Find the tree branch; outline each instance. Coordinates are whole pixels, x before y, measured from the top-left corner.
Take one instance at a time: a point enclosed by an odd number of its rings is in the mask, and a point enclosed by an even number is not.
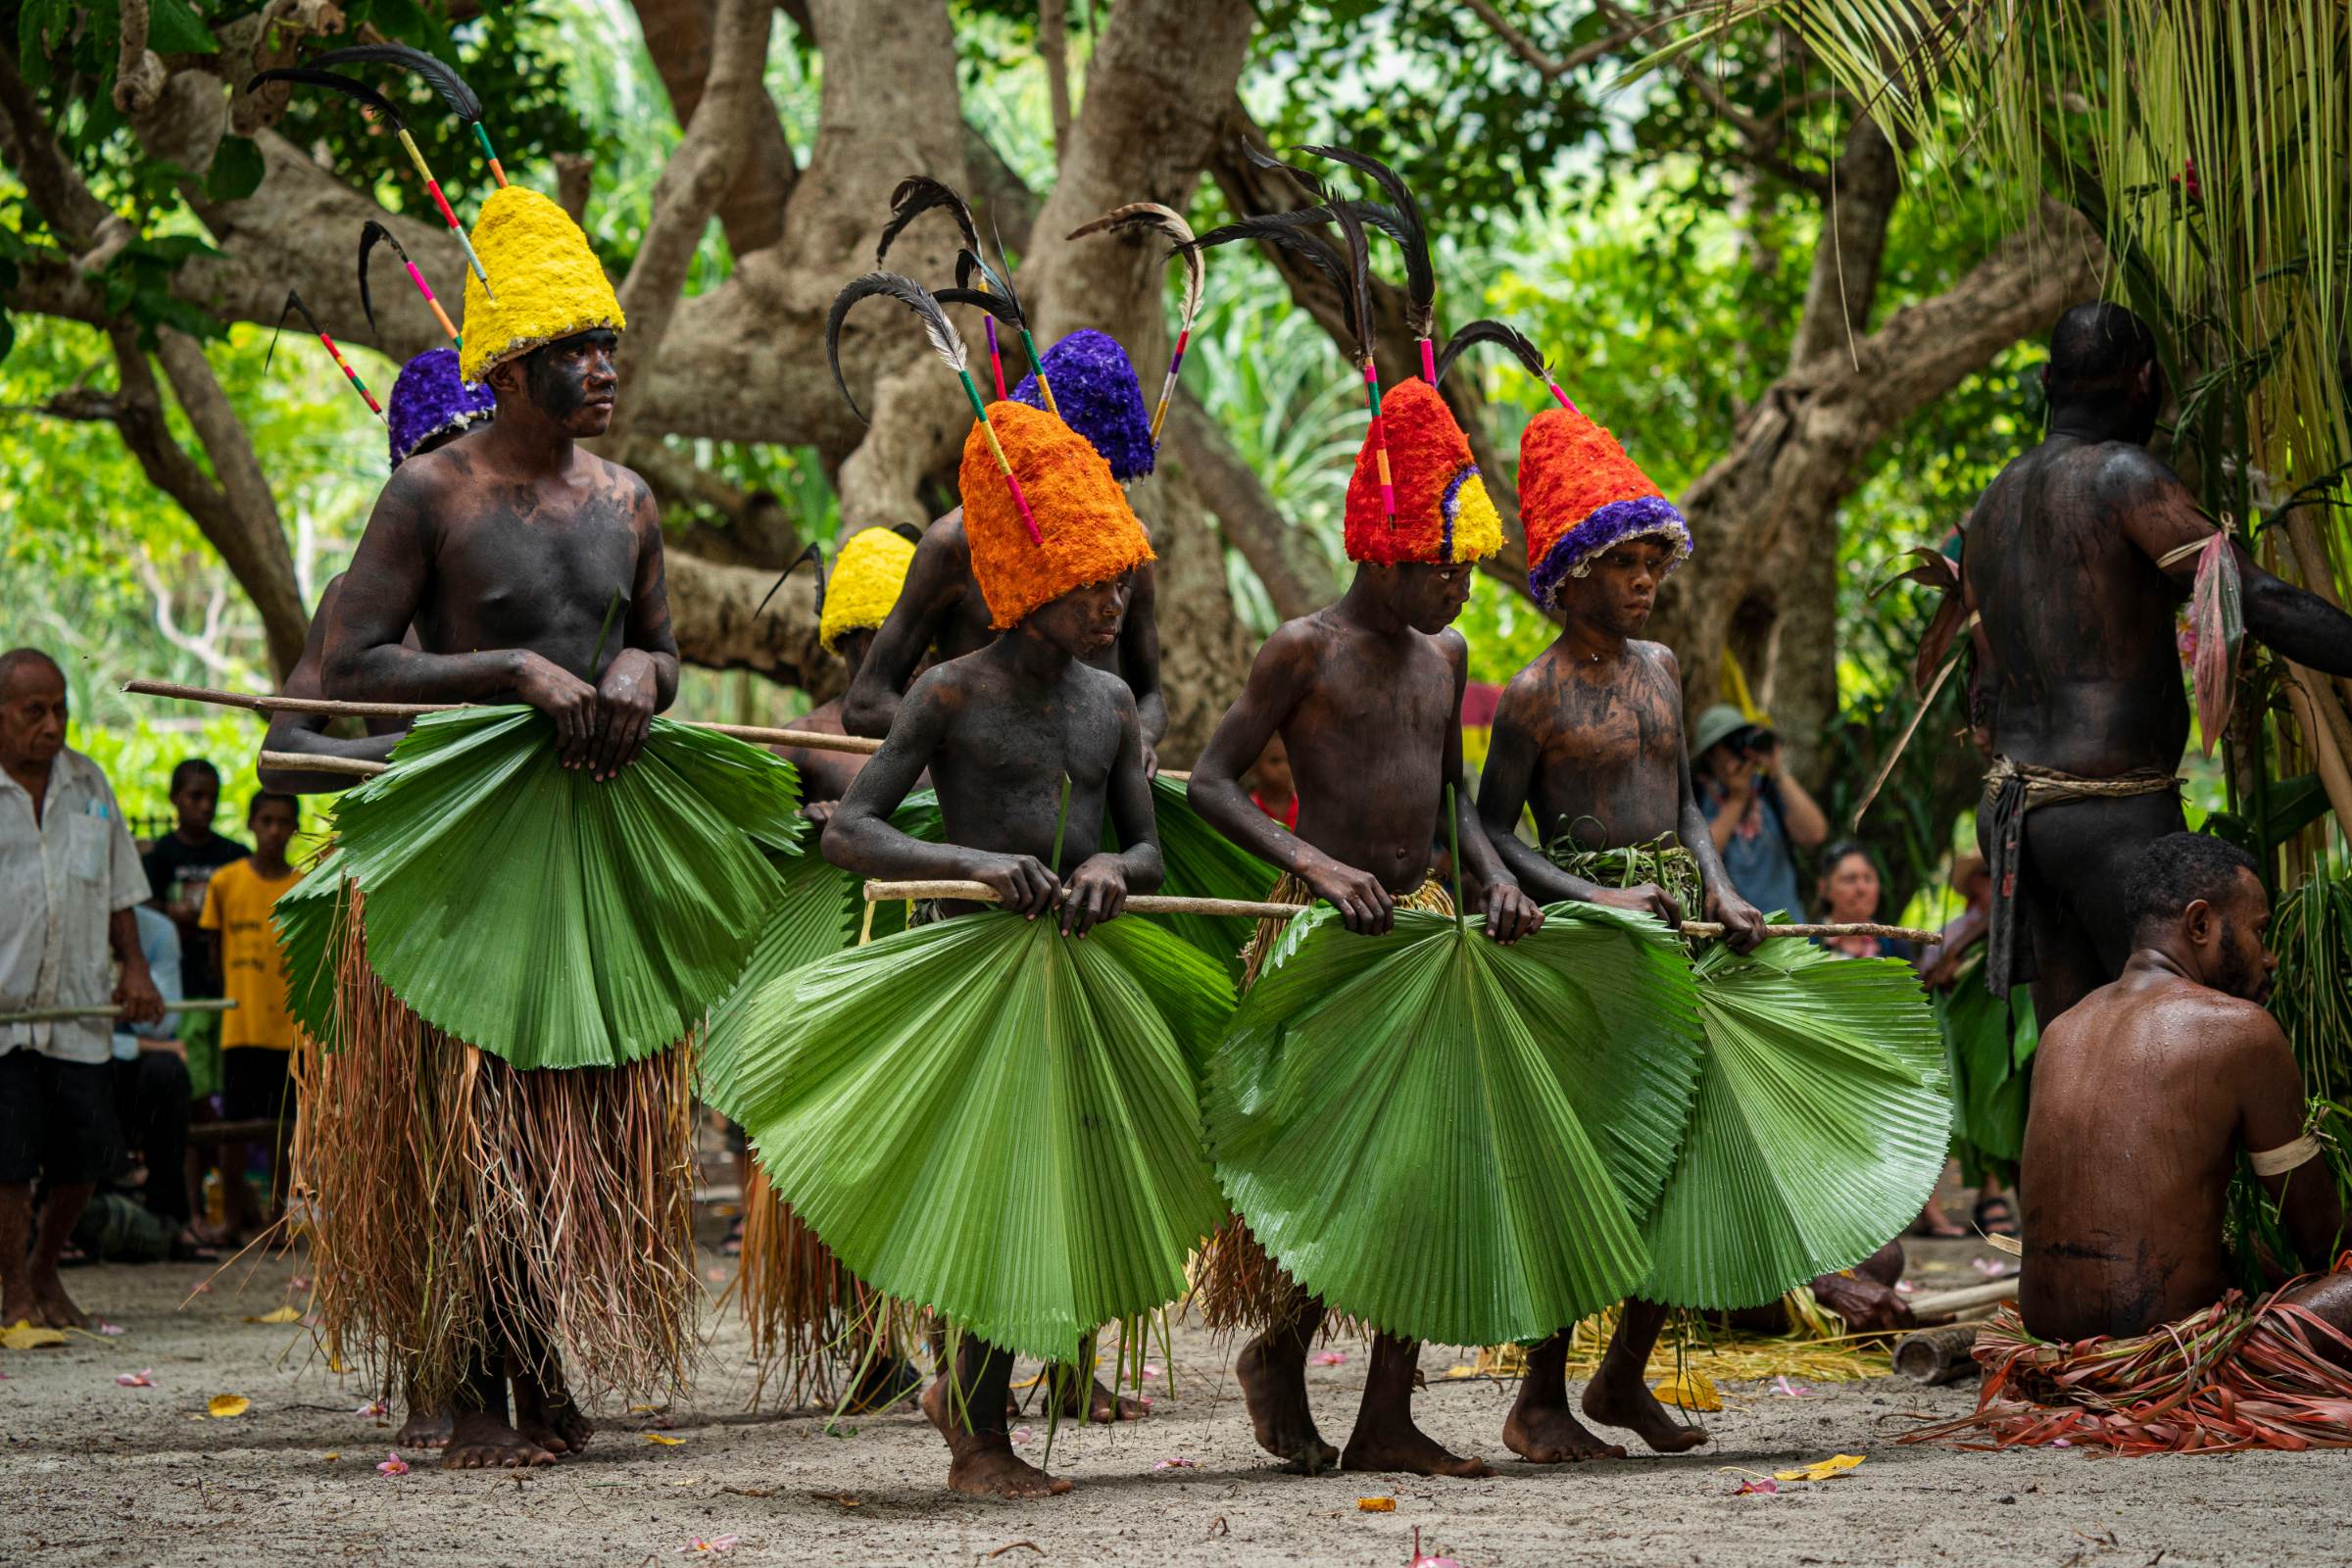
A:
[[[800,172],[771,101],[757,119],[733,179],[716,203],[716,215],[737,257],[777,244],[784,231],[784,212]],[[641,29],[679,124],[687,125],[699,109],[713,63],[716,0],[633,0]]]
[[[1829,175],[1797,167],[1779,152],[1784,135],[1780,116],[1758,120],[1736,105],[1701,62],[1686,51],[1674,55],[1674,68],[1716,117],[1734,128],[1740,136],[1744,161],[1813,195],[1827,197],[1833,185]],[[1595,0],[1597,11],[1623,25],[1633,21],[1614,0]]]
[[[1068,76],[1067,44],[1068,18],[1066,0],[1040,0],[1038,29],[1039,54],[1047,76],[1051,129],[1057,160],[1068,148],[1071,120],[1071,101]]]
[[[1666,24],[1665,20],[1636,21],[1604,7],[1618,25],[1610,34],[1556,58],[1546,54],[1527,35],[1507,20],[1490,0],[1462,0],[1506,48],[1547,80],[1554,80],[1623,47],[1641,34]]]
[[[719,0],[710,69],[681,143],[665,167],[654,193],[652,211],[638,253],[618,295],[629,325],[615,390],[614,417],[600,445],[608,452],[625,451],[639,401],[634,395],[659,353],[680,297],[687,272],[717,200],[736,176],[760,119],[774,119],[762,83],[774,0]]]

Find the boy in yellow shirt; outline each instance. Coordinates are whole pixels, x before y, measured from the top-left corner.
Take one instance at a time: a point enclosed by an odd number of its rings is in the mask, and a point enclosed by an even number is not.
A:
[[[270,1153],[271,1197],[268,1223],[273,1223],[282,1206],[287,1177],[287,1149],[295,1103],[290,1065],[295,1027],[287,1006],[288,980],[271,911],[276,899],[293,885],[300,874],[285,856],[299,819],[296,797],[260,790],[251,800],[247,822],[257,848],[251,856],[220,868],[211,879],[199,926],[212,935],[223,992],[237,1006],[223,1014],[220,1039],[223,1108],[227,1121],[267,1120],[277,1124]],[[228,1230],[239,1243],[250,1238],[255,1218],[243,1174],[250,1157],[247,1144],[223,1145],[220,1171],[225,1190]]]

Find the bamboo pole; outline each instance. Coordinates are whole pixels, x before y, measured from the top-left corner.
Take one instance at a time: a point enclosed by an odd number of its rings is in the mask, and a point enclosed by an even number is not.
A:
[[[1953,1316],[1972,1309],[1988,1306],[2016,1299],[2020,1276],[2011,1276],[1977,1286],[1916,1296],[1908,1303],[1915,1319],[1923,1320]]]
[[[1893,1372],[1923,1386],[1936,1386],[1955,1381],[1978,1369],[1971,1353],[1981,1327],[1974,1322],[1926,1329],[1910,1334],[1896,1344],[1891,1360]]]
[[[279,769],[370,778],[390,770],[392,764],[357,759],[279,752],[264,750],[257,758],[257,766]]]
[[[354,702],[238,693],[139,679],[126,682],[122,689],[124,693],[213,704],[267,713],[283,711],[357,717],[413,717],[484,706],[465,703],[421,704]],[[697,721],[690,726],[753,743],[869,755],[879,751],[883,743],[877,739],[794,729]],[[349,769],[322,765],[322,760],[310,758],[282,760],[289,754],[273,754],[281,760],[269,765],[299,767],[316,772],[343,772]]]
[[[119,1016],[123,1010],[121,1005],[112,1004],[43,1007],[0,1014],[0,1025],[25,1024]],[[225,999],[197,999],[175,1002],[166,1001],[163,1010],[167,1013],[184,1012],[215,1013],[236,1009],[238,1003]]]
[[[1135,913],[1198,915],[1288,919],[1304,912],[1313,906],[1140,894],[1127,899],[1125,908]],[[999,894],[983,882],[952,880],[868,881],[864,885],[864,899],[870,903],[944,899],[982,903],[1000,903]],[[1862,935],[1900,937],[1922,942],[1935,940],[1934,933],[1893,926],[1858,923],[1777,925],[1766,926],[1767,937],[1797,937]],[[1722,937],[1726,927],[1715,922],[1685,922],[1680,930],[1689,938]]]
[[[2333,811],[2344,831],[2352,835],[2352,766],[2348,766],[2345,752],[2345,718],[2326,678],[2290,661],[2283,687]]]

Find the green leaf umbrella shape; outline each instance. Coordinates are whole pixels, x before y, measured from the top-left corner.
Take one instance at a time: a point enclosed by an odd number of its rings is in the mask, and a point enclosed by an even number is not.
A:
[[[1118,918],[1082,939],[1064,938],[1052,921],[985,911],[924,925],[836,954],[744,994],[712,1027],[704,1085],[708,1101],[745,1126],[775,1190],[859,1278],[886,1295],[935,1309],[963,1329],[1026,1356],[1067,1359],[1099,1325],[1148,1312],[1182,1293],[1189,1251],[1223,1219],[1224,1206],[1200,1144],[1195,1054],[1215,1037],[1232,1005],[1232,987],[1213,960],[1146,921]]]
[[[1745,958],[1714,946],[1694,964],[1707,1055],[1684,1151],[1645,1237],[1655,1265],[1641,1295],[1676,1306],[1728,1310],[1761,1304],[1820,1274],[1854,1266],[1915,1219],[1936,1185],[1947,1154],[1952,1109],[1939,1030],[1911,965],[1895,959],[1841,960],[1802,941],[1777,940]]]
[[[1220,1180],[1259,1242],[1298,1281],[1337,1309],[1391,1333],[1444,1344],[1486,1345],[1538,1340],[1624,1297],[1646,1278],[1651,1262],[1639,1229],[1671,1170],[1696,1076],[1696,998],[1680,942],[1655,923],[1591,905],[1557,905],[1541,931],[1507,948],[1445,915],[1400,908],[1388,936],[1350,936],[1327,906],[1295,919],[1236,1013],[1211,1070],[1205,1125]]]
[[[775,907],[783,883],[762,849],[793,853],[806,825],[797,814],[797,777],[775,755],[711,732],[656,718],[639,759],[607,782],[558,762],[550,720],[529,708],[504,707],[425,714],[394,750],[393,768],[343,796],[335,808],[339,869],[362,888],[368,961],[385,985],[424,1021],[524,1069],[615,1065],[662,1052],[687,1034],[733,987]],[[287,897],[318,898],[307,880]]]

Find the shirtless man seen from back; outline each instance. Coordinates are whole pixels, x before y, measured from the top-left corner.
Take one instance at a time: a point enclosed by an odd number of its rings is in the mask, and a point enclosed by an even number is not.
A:
[[[2116,977],[2132,949],[2132,932],[2116,893],[2145,846],[2185,825],[2172,781],[2190,726],[2175,635],[2175,615],[2194,583],[2195,549],[2214,529],[2174,471],[2144,450],[2166,397],[2148,327],[2123,308],[2089,303],[2069,310],[2055,327],[2045,379],[2051,427],[2043,443],[2011,463],[1982,497],[1966,526],[1962,565],[1968,606],[1979,612],[1977,700],[1985,704],[1997,775],[2004,761],[2064,776],[2044,781],[2063,797],[2023,811],[2013,859],[1999,851],[1998,789],[1990,778],[1979,829],[1997,875],[1989,984],[1997,996],[2014,980],[2033,979],[2035,1009],[2045,1028],[2089,992]],[[2289,660],[2328,673],[2352,674],[2352,617],[2256,566],[2238,550],[2246,632]],[[2096,783],[2104,798],[2063,799],[2072,785]],[[2005,924],[2014,937],[2015,968],[2003,962]]]
[[[2264,1005],[2276,961],[2263,943],[2271,912],[2251,858],[2224,840],[2182,832],[2164,836],[2139,854],[2118,901],[2133,945],[2120,978],[2090,994],[2042,1033],[2034,1066],[2034,1096],[2025,1142],[2024,1261],[2018,1305],[2027,1332],[2045,1342],[2140,1335],[2207,1308],[2232,1285],[2223,1227],[2228,1191],[2241,1152],[2256,1155],[2256,1169],[2296,1160],[2306,1116],[2305,1090],[2287,1039]],[[2310,1158],[2260,1177],[2306,1266],[2327,1267],[2343,1242],[2343,1209],[2325,1161]],[[2326,1275],[2301,1285],[2288,1298],[2340,1330],[2352,1330],[2352,1275]]]

